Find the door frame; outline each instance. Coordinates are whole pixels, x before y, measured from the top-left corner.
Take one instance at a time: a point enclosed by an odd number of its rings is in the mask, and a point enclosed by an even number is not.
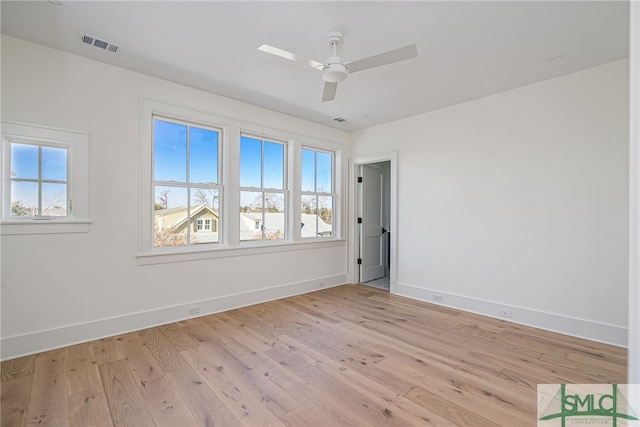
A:
[[[391,150],[393,151],[353,157],[349,163],[349,189],[348,187],[349,229],[349,279],[351,283],[358,283],[359,275],[359,268],[357,261],[359,254],[359,238],[357,222],[357,200],[358,196],[357,181],[357,172],[360,165],[384,162],[390,162],[390,216],[389,220],[390,244],[389,254],[390,280],[390,292],[394,294],[397,293],[397,257],[396,259],[397,248],[397,150]]]

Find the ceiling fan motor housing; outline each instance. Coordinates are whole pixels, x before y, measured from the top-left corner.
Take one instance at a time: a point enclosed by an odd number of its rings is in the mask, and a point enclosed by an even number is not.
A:
[[[323,80],[326,82],[335,83],[345,80],[348,76],[348,72],[347,67],[340,63],[329,63],[324,69],[322,73]]]
[[[342,60],[337,53],[337,48],[343,41],[343,34],[339,31],[332,31],[327,34],[327,42],[333,49],[333,55],[329,57],[327,66],[323,70],[322,78],[323,77],[324,82],[335,83],[345,80],[348,75],[348,70],[346,66],[342,64]]]

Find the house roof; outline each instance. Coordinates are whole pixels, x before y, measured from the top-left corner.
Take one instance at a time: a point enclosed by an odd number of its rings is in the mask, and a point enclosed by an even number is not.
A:
[[[260,222],[259,226],[263,226],[267,231],[280,231],[284,234],[284,229],[285,219],[283,213],[277,213],[269,212],[264,214],[264,224],[262,213],[256,212],[241,212],[240,217],[240,231],[242,240],[249,240],[255,238],[256,234],[261,233],[261,229],[256,229],[256,221]],[[301,234],[303,238],[312,237],[316,237],[316,222],[317,224],[317,233],[322,234],[331,233],[333,230],[331,224],[327,224],[324,220],[316,215],[303,213],[301,216]],[[164,209],[155,211],[155,215],[165,216],[183,212],[183,214],[178,221],[172,224],[170,228],[179,228],[187,222],[186,207],[175,207],[177,208]],[[208,211],[218,218],[218,213],[206,205],[193,206],[190,213],[193,218],[203,211]]]
[[[176,222],[169,227],[176,228],[181,226],[186,222],[188,217],[186,213],[187,208],[183,206],[179,207],[157,210],[153,213],[157,216],[165,216],[174,214],[184,212],[184,215]],[[217,212],[208,206],[206,205],[201,205],[197,206],[192,206],[191,209],[190,216],[193,217],[199,215],[202,211],[207,211],[213,215],[217,218],[219,217]]]

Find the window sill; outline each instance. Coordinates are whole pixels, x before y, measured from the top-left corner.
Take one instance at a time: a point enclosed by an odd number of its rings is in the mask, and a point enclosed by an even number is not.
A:
[[[18,235],[43,234],[85,233],[89,232],[89,225],[93,222],[88,219],[76,219],[72,220],[66,219],[36,220],[31,219],[25,220],[0,221],[0,235]]]
[[[195,248],[184,251],[167,253],[151,252],[137,253],[138,265],[148,265],[209,259],[243,256],[270,253],[284,252],[343,246],[346,244],[346,239],[333,239],[321,241],[288,243],[263,245],[247,247],[230,248],[204,249]]]

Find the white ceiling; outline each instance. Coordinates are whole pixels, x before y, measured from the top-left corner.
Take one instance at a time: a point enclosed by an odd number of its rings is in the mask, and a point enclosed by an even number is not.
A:
[[[463,1],[339,1],[258,2],[180,1],[64,1],[59,8],[46,1],[3,1],[1,5],[1,31],[5,34],[208,91],[345,130],[351,131],[403,118],[628,57],[628,1],[503,1],[499,2]],[[321,103],[323,83],[320,71],[257,51],[258,46],[266,43],[325,63],[331,52],[324,35],[334,29],[344,31],[345,41],[340,52],[344,61],[354,60],[415,43],[418,49],[418,58],[354,74],[339,84],[335,101]],[[113,54],[79,42],[82,33],[119,45],[119,53]],[[346,119],[342,124],[334,121],[337,116]],[[549,59],[564,56],[559,62]]]

